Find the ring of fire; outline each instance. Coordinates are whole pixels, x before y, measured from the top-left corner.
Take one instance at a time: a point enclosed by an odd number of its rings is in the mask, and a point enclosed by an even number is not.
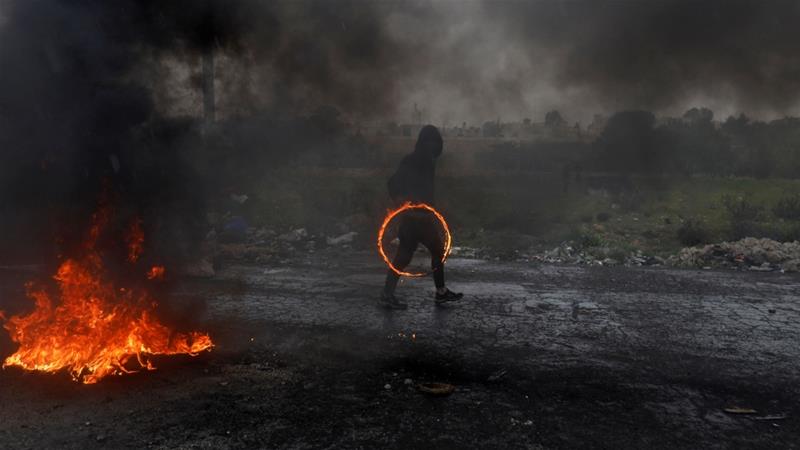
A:
[[[397,269],[392,263],[388,257],[383,247],[383,238],[386,229],[393,219],[400,214],[406,211],[414,209],[429,211],[434,215],[442,226],[445,237],[445,242],[442,263],[445,262],[451,250],[452,238],[447,222],[439,212],[431,206],[424,203],[416,203],[406,202],[397,209],[389,211],[382,224],[378,232],[377,243],[378,250],[384,261],[391,270],[401,276],[412,277],[421,277],[429,274],[432,272],[407,272]]]

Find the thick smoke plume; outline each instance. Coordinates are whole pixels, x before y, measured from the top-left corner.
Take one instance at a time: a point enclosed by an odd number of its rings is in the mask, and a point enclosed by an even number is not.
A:
[[[560,109],[569,119],[587,121],[593,113],[640,108],[673,114],[702,103],[723,116],[740,111],[766,116],[795,113],[800,69],[797,2],[717,1],[673,1],[610,2],[600,1],[502,2],[222,1],[7,1],[0,2],[0,187],[6,240],[57,235],[75,221],[52,218],[88,217],[102,183],[108,183],[125,213],[149,216],[148,225],[162,230],[202,230],[204,192],[217,188],[198,167],[200,148],[206,148],[215,134],[202,126],[204,58],[213,54],[217,118],[231,133],[242,156],[258,151],[272,156],[275,164],[302,146],[290,140],[309,135],[309,126],[321,137],[334,114],[319,114],[321,106],[331,105],[355,121],[406,120],[415,103],[428,111],[427,120],[440,124],[481,121],[498,118],[543,117],[545,111]],[[234,172],[242,159],[227,153],[214,157]],[[294,117],[313,117],[317,119],[297,122]]]

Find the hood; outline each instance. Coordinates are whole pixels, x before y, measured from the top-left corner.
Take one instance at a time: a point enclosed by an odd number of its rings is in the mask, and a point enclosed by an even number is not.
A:
[[[443,142],[442,137],[438,129],[432,125],[425,125],[420,131],[415,147],[415,153],[420,153],[435,158],[441,155],[443,147]]]

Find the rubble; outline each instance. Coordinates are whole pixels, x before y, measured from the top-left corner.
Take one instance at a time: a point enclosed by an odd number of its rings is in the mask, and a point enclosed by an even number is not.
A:
[[[283,234],[278,237],[279,240],[286,242],[297,242],[308,238],[308,231],[304,228],[299,228]]]
[[[756,271],[774,271],[797,272],[800,268],[800,243],[796,241],[792,242],[781,242],[766,238],[745,238],[738,241],[684,248],[675,255],[669,258],[668,263],[676,267],[699,268],[705,267],[746,269]]]
[[[650,255],[645,255],[640,249],[629,253],[620,249],[603,246],[599,247],[581,248],[570,242],[564,242],[550,250],[531,256],[530,259],[538,262],[602,266],[624,265],[629,266],[656,266],[663,265],[667,262],[661,257]]]

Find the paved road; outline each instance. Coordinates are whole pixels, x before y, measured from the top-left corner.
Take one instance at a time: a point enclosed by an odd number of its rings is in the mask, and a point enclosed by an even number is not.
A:
[[[629,361],[668,363],[667,370],[705,361],[716,366],[715,373],[730,367],[729,377],[748,376],[749,369],[789,381],[799,378],[800,347],[800,279],[794,276],[756,273],[618,268],[589,268],[569,266],[506,264],[476,260],[451,260],[447,269],[453,287],[468,293],[463,303],[446,308],[436,308],[432,301],[432,283],[428,279],[404,281],[397,292],[409,302],[409,310],[387,313],[372,305],[382,283],[383,272],[364,254],[344,262],[310,261],[290,267],[229,267],[218,279],[247,285],[240,293],[219,293],[209,304],[210,314],[260,322],[265,320],[290,325],[319,326],[364,332],[415,334],[418,342],[426,342],[474,356],[493,351],[536,349],[517,364],[545,364],[539,352],[545,351],[555,363],[574,358],[617,366],[609,357]]]
[[[68,392],[67,407],[48,409],[53,400],[35,387],[41,378],[10,371],[0,372],[0,382],[17,389],[15,395],[0,391],[1,416],[10,424],[0,435],[21,447],[60,443],[68,446],[149,445],[170,447],[175,445],[306,448],[329,447],[397,448],[420,444],[432,447],[561,448],[726,448],[730,447],[797,448],[800,435],[800,302],[797,276],[757,273],[536,265],[452,259],[447,265],[451,284],[468,295],[462,303],[442,310],[433,306],[431,280],[411,280],[398,289],[411,305],[407,311],[385,313],[372,303],[382,283],[383,272],[372,254],[353,254],[343,259],[321,254],[272,267],[228,266],[213,280],[182,282],[174,296],[176,305],[188,305],[186,312],[203,311],[205,324],[214,331],[220,345],[214,354],[184,362],[166,362],[157,373],[117,379],[88,391],[65,382],[48,389]],[[413,389],[419,381],[444,381],[457,385],[455,394],[432,400]],[[170,432],[165,432],[147,410],[170,412]],[[85,406],[108,395],[116,400],[89,413]],[[72,436],[68,425],[86,419],[92,426]],[[724,412],[735,407],[756,410],[748,415]],[[25,413],[11,411],[20,400],[29,403]],[[210,408],[199,422],[190,413]],[[59,431],[68,435],[54,442]]]

